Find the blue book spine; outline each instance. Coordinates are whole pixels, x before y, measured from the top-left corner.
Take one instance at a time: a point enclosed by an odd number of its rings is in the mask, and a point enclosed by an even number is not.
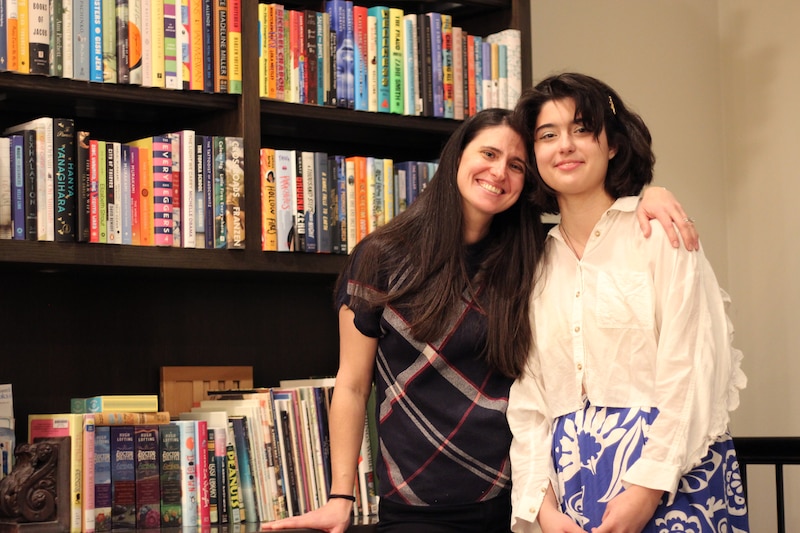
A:
[[[24,140],[22,135],[14,134],[9,136],[10,140],[11,197],[12,213],[12,238],[15,240],[26,240],[25,186],[24,159]]]
[[[111,484],[111,469],[110,426],[95,426],[94,474],[95,492],[94,497],[95,531],[109,531],[111,527],[112,493]]]
[[[389,45],[389,8],[385,6],[374,6],[368,9],[368,15],[376,17],[376,47],[377,69],[377,84],[378,112],[390,113],[390,83],[389,76],[390,68]]]
[[[415,90],[415,80],[417,76],[417,72],[414,65],[414,55],[413,51],[417,35],[414,22],[408,18],[404,18],[404,31],[403,36],[405,43],[405,72],[404,76],[405,86],[404,94],[405,98],[405,114],[410,115],[416,115],[416,110],[417,93]]]
[[[89,80],[95,82],[103,82],[103,23],[102,0],[90,0],[89,25],[89,59],[90,63],[89,70]]]
[[[483,85],[482,81],[483,77],[483,41],[481,37],[475,36],[474,46],[475,64],[475,80],[476,106],[476,112],[483,110]]]
[[[430,52],[432,60],[433,107],[434,117],[445,117],[444,108],[443,77],[442,35],[441,16],[439,13],[429,13],[431,25],[431,48]]]
[[[346,192],[347,186],[346,165],[345,156],[335,155],[335,159],[337,171],[337,195],[336,193],[338,203],[336,216],[338,217],[339,236],[338,249],[338,253],[347,254],[347,194]]]
[[[244,516],[240,517],[243,522],[258,522],[257,507],[255,496],[255,482],[253,472],[253,462],[248,438],[249,422],[247,418],[243,416],[237,416],[229,418],[233,427],[233,432],[237,457],[237,463],[239,479],[240,503],[244,508]]]
[[[406,162],[406,171],[407,205],[410,206],[417,198],[420,192],[418,174],[419,176],[418,167],[419,167],[418,162],[413,161],[409,162]]]
[[[346,97],[347,99],[347,106],[350,110],[355,108],[355,79],[354,44],[355,40],[354,29],[353,9],[354,3],[352,0],[345,0],[345,15],[346,25],[345,48],[345,66],[348,80]]]
[[[325,5],[326,11],[329,15],[331,28],[336,34],[336,85],[337,107],[347,107],[347,94],[348,78],[346,70],[346,61],[345,56],[348,52],[346,45],[346,12],[345,0],[327,0]],[[352,53],[352,48],[350,45],[350,53]]]

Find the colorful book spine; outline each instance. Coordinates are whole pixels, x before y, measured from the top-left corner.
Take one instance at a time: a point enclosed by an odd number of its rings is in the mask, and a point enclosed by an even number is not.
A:
[[[134,427],[134,460],[136,528],[141,529],[150,529],[159,528],[161,523],[160,504],[161,499],[160,492],[159,465],[159,425],[140,425]]]
[[[383,158],[383,181],[384,203],[383,209],[384,211],[384,218],[386,222],[390,221],[395,215],[395,197],[393,160],[389,158]]]
[[[214,136],[213,141],[214,158],[213,201],[213,244],[212,248],[227,248],[227,234],[228,230],[226,222],[226,182],[225,184],[227,152],[226,151],[226,138],[223,136]]]
[[[98,413],[93,413],[96,426],[128,425],[132,426],[144,424],[161,424],[168,423],[170,419],[170,414],[164,411],[154,412],[113,412],[106,411]]]
[[[29,73],[33,74],[50,75],[49,61],[50,47],[50,2],[43,2],[35,0],[30,0],[27,4],[28,12],[28,24],[29,62]]]
[[[83,416],[83,437],[82,446],[83,472],[81,498],[82,518],[82,533],[92,533],[96,530],[95,513],[95,465],[96,427],[94,417],[91,413]]]
[[[63,77],[63,61],[64,57],[63,42],[64,19],[63,12],[63,0],[49,0],[47,7],[49,10],[49,15],[48,19],[49,29],[48,35],[49,39],[48,48],[49,53],[48,62],[48,74],[51,76]]]
[[[464,33],[462,28],[454,26],[452,30],[452,39],[453,79],[454,113],[455,120],[464,120],[464,67],[463,56],[464,42],[463,37]]]
[[[304,214],[303,218],[305,225],[305,247],[303,251],[314,253],[317,252],[317,223],[316,200],[317,193],[315,179],[315,159],[314,152],[306,151],[302,151],[302,164],[303,168],[302,175],[303,179],[302,184],[304,190],[303,197],[303,208]]]
[[[112,496],[111,473],[110,426],[100,425],[95,425],[94,464],[94,519],[96,531],[111,531]]]
[[[18,12],[18,5],[16,0],[9,0],[5,6],[5,20],[7,51],[6,55],[7,63],[6,70],[13,72],[18,70],[19,64],[19,32],[18,23],[19,19]]]
[[[126,84],[130,84],[130,71],[129,52],[130,48],[129,35],[129,0],[115,0],[115,12],[116,36],[115,42],[116,44],[116,59],[117,83]]]
[[[179,89],[183,86],[180,78],[179,63],[178,34],[179,7],[178,3],[181,0],[163,0],[164,63],[165,88],[170,89]]]
[[[404,13],[402,9],[393,7],[389,9],[389,31],[390,37],[389,42],[390,76],[390,113],[404,114],[404,71],[403,48],[403,23]]]
[[[226,194],[225,203],[226,223],[226,233],[227,249],[242,249],[246,248],[245,237],[245,191],[244,168],[244,142],[242,137],[229,137],[225,138],[226,163],[225,168],[225,188]]]
[[[294,251],[294,216],[292,204],[294,178],[291,174],[291,154],[289,150],[275,149],[276,171],[275,177],[276,183],[276,217],[277,251]]]
[[[151,18],[151,28],[150,35],[151,41],[150,48],[151,54],[152,82],[152,86],[162,88],[166,88],[165,54],[164,56],[165,46],[164,17],[164,9],[163,0],[151,0],[150,8]]]
[[[75,128],[73,119],[59,118],[53,120],[53,125],[55,172],[54,186],[55,212],[54,216],[55,222],[54,235],[56,241],[74,241],[76,224],[76,171]]]
[[[417,75],[418,63],[417,30],[417,19],[416,14],[406,14],[403,20],[404,28],[403,37],[404,79],[405,83],[404,114],[409,115],[417,115],[418,88],[419,80]]]
[[[91,4],[92,0],[72,0],[73,9],[72,14],[73,36],[72,35],[73,78],[77,80],[90,81],[90,58],[91,35],[90,31],[91,17]]]
[[[367,7],[354,5],[353,8],[353,31],[354,37],[353,41],[354,77],[354,108],[357,110],[367,111],[369,98],[368,85],[368,30],[367,25],[368,11]]]
[[[203,70],[202,74],[203,82],[203,91],[209,93],[214,92],[214,57],[215,53],[214,44],[213,17],[213,4],[212,0],[202,0],[202,58]]]
[[[171,247],[173,243],[173,229],[172,225],[173,209],[173,192],[172,187],[173,183],[172,168],[172,145],[169,136],[155,136],[153,140],[152,165],[153,184],[152,188],[153,196],[153,219],[154,245]]]
[[[221,93],[225,93],[229,92],[228,87],[229,71],[228,12],[228,0],[215,0],[214,9],[214,48],[217,52],[214,57],[214,92]]]
[[[419,68],[418,72],[419,82],[419,95],[417,107],[421,116],[434,116],[433,85],[432,45],[431,24],[431,17],[427,14],[417,14],[417,25],[418,37],[417,42],[419,57]]]
[[[128,13],[128,61],[129,83],[138,85],[142,85],[143,71],[143,15],[142,2],[149,5],[147,0],[129,0]]]
[[[306,251],[306,245],[305,201],[305,195],[306,191],[304,186],[303,177],[302,150],[292,150],[292,173],[294,177],[294,188],[293,203],[295,222],[295,247],[296,251]]]
[[[12,238],[15,240],[26,240],[26,206],[24,160],[24,136],[21,134],[11,134],[9,138],[10,165],[11,204],[12,210]]]
[[[174,423],[168,423],[159,425],[159,456],[160,478],[160,503],[161,527],[174,527],[182,525],[182,488],[181,481],[182,469],[180,428]]]
[[[337,107],[347,107],[347,97],[351,82],[351,75],[349,74],[347,58],[348,54],[352,54],[352,41],[347,42],[347,20],[345,0],[327,0],[325,4],[326,12],[330,14],[331,28],[335,33],[336,37],[336,75]]]
[[[277,200],[275,158],[275,150],[271,148],[260,148],[260,157],[261,192],[262,234],[262,251],[277,251]]]
[[[377,48],[378,40],[377,17],[368,10],[367,23],[367,92],[368,96],[367,101],[367,110],[371,112],[378,112],[378,61]]]
[[[120,144],[120,153],[121,159],[119,165],[121,175],[120,186],[120,212],[121,244],[126,245],[131,245],[132,241],[131,230],[132,226],[131,221],[131,198],[130,157],[130,151],[128,145],[124,144]]]
[[[100,83],[104,81],[103,31],[103,0],[89,0],[89,33],[88,37],[89,41],[89,81]]]
[[[331,213],[330,209],[331,191],[329,187],[330,181],[328,175],[328,157],[326,153],[322,152],[314,152],[314,166],[315,208],[316,218],[317,252],[322,253],[332,253],[332,246],[331,231],[330,227]]]
[[[441,44],[442,60],[442,76],[443,108],[444,118],[454,118],[454,97],[453,74],[453,52],[452,29],[452,16],[448,14],[441,14],[441,33],[442,39]]]
[[[197,499],[198,513],[198,523],[200,528],[208,528],[211,524],[210,480],[209,471],[209,458],[208,454],[209,444],[209,440],[208,425],[206,420],[198,420],[195,425],[196,433],[195,437],[196,453],[196,465],[198,493]]]
[[[132,426],[112,426],[110,432],[111,466],[112,498],[112,529],[123,528],[132,529],[136,527],[136,490],[134,448],[134,430]]]
[[[180,420],[173,423],[178,426],[180,433],[181,481],[181,491],[182,525],[191,527],[199,525],[199,521],[197,471],[197,421]]]
[[[239,524],[243,520],[240,512],[242,507],[241,496],[239,488],[239,476],[236,446],[235,445],[235,439],[231,422],[229,421],[227,430],[226,451],[226,462],[227,482],[228,516],[230,524]]]
[[[127,144],[129,155],[130,181],[129,185],[130,203],[130,245],[141,245],[141,206],[139,193],[140,189],[141,171],[140,151],[138,147]]]
[[[444,99],[443,76],[443,60],[442,45],[443,41],[442,32],[442,19],[440,13],[432,12],[428,14],[430,23],[431,41],[430,39],[431,47],[429,51],[431,55],[432,67],[433,116],[439,118],[444,118]]]
[[[23,74],[30,74],[30,68],[29,25],[29,2],[33,0],[17,0],[17,15],[18,29],[17,33],[18,49],[18,67],[17,72]]]
[[[228,44],[229,72],[228,93],[235,94],[242,94],[242,0],[228,0],[229,13],[228,18]]]
[[[191,90],[203,91],[205,87],[205,72],[204,55],[205,51],[204,42],[205,27],[204,22],[204,3],[209,4],[203,0],[189,0],[189,9],[190,29],[189,42],[191,62],[190,85]],[[210,29],[210,18],[208,28]]]
[[[176,0],[176,9],[180,14],[180,23],[176,32],[176,48],[178,59],[178,68],[181,72],[181,86],[183,90],[190,90],[192,81],[192,71],[193,69],[191,47],[192,21],[190,17],[190,7],[189,0]]]
[[[116,30],[117,26],[116,19],[116,0],[101,0],[102,4],[102,8],[101,12],[102,16],[101,24],[102,30],[102,40],[103,82],[108,83],[117,83],[117,63]]]

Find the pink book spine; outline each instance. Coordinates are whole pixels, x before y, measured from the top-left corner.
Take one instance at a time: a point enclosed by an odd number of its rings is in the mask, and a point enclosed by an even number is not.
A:
[[[166,136],[158,136],[153,138],[153,175],[154,221],[154,245],[159,246],[172,246],[173,242],[173,184],[172,161],[172,144],[170,138]]]

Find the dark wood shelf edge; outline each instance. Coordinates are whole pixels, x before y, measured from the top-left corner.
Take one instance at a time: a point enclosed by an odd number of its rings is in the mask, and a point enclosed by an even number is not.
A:
[[[261,113],[272,119],[276,117],[287,118],[294,120],[334,122],[341,125],[356,125],[369,128],[401,129],[408,132],[422,131],[429,135],[434,134],[448,136],[460,125],[461,121],[450,119],[360,111],[335,107],[292,103],[276,100],[261,98]]]
[[[45,270],[68,270],[77,268],[128,269],[132,268],[153,269],[160,272],[181,271],[207,272],[252,273],[296,275],[314,275],[337,276],[347,259],[345,255],[292,252],[266,252],[259,250],[217,250],[147,247],[88,243],[68,243],[13,241],[1,241],[0,246],[0,264],[7,268],[15,266]]]
[[[0,95],[18,95],[42,97],[47,96],[112,102],[117,103],[140,103],[168,107],[191,108],[201,110],[233,110],[237,108],[240,95],[207,93],[195,91],[180,91],[134,85],[102,83],[37,75],[28,75],[2,71],[0,75]]]

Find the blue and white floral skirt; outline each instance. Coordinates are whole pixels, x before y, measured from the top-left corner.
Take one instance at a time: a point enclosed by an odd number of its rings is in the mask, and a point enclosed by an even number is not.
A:
[[[621,479],[623,474],[639,457],[646,438],[647,430],[658,414],[657,409],[619,408],[606,408],[587,405],[583,409],[558,418],[554,427],[553,454],[562,497],[562,511],[570,516],[586,531],[599,526],[607,504],[613,497],[624,490]],[[682,477],[673,504],[666,507],[666,495],[642,533],[741,533],[749,531],[747,512],[741,475],[731,436],[727,433],[711,446],[709,452],[699,465]]]

